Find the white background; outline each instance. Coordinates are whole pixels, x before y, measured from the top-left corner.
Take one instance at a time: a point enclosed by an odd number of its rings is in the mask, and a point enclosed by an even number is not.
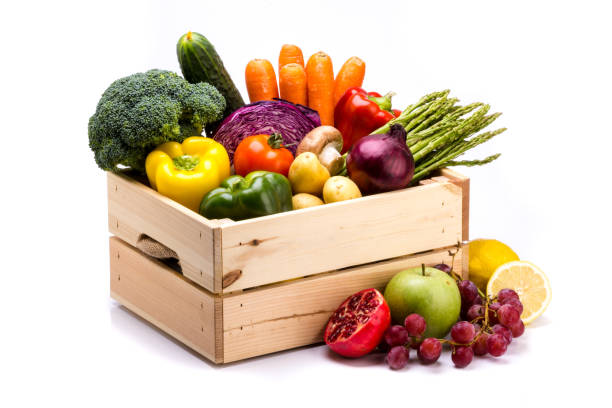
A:
[[[1,62],[1,180],[0,405],[6,407],[33,406],[192,406],[216,403],[251,405],[367,405],[533,406],[563,402],[592,406],[605,406],[610,366],[610,185],[610,120],[612,82],[610,10],[604,1],[459,2],[417,1],[281,2],[261,0],[242,3],[228,1],[157,3],[125,2],[14,2],[3,6],[0,18]],[[155,67],[178,71],[174,44],[187,29],[203,33],[213,42],[244,96],[243,68],[251,58],[267,58],[275,63],[281,43],[297,43],[307,56],[321,49],[332,57],[336,71],[347,58],[356,54],[367,62],[366,89],[397,92],[395,106],[402,107],[428,92],[448,88],[465,103],[483,100],[505,114],[495,123],[510,130],[469,155],[478,158],[500,151],[503,157],[484,168],[459,169],[472,178],[471,237],[495,237],[511,245],[521,257],[539,265],[551,278],[554,294],[551,306],[501,358],[478,359],[463,371],[453,368],[447,352],[433,368],[414,364],[396,373],[374,358],[349,361],[334,357],[323,345],[279,353],[221,367],[210,364],[109,300],[105,174],[96,167],[87,145],[87,123],[103,90],[116,78]]]

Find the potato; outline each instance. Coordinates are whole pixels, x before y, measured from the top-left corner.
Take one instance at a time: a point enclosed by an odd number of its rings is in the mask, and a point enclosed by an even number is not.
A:
[[[311,194],[303,193],[299,193],[292,197],[293,208],[294,210],[311,207],[316,206],[323,205],[324,203],[320,198],[315,196]]]
[[[328,179],[324,185],[323,190],[323,198],[326,203],[330,203],[357,198],[363,196],[362,195],[357,185],[349,178],[342,176],[335,176]]]

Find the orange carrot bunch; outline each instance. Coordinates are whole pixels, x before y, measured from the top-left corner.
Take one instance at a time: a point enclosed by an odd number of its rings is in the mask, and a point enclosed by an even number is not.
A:
[[[288,101],[297,104],[307,105],[319,113],[322,125],[334,125],[334,112],[335,106],[348,88],[355,87],[361,87],[365,74],[365,62],[357,57],[351,57],[342,66],[335,78],[331,58],[325,53],[321,51],[313,54],[305,65],[302,51],[298,46],[290,44],[284,44],[281,48],[278,59],[278,87],[273,66],[267,59],[254,59],[248,63],[245,74],[247,88],[251,103],[262,100],[269,100],[280,97]]]

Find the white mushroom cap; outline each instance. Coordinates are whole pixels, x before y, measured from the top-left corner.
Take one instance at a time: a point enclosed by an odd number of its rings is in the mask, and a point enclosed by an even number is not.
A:
[[[344,158],[340,155],[343,145],[343,140],[340,131],[331,126],[320,126],[310,131],[301,141],[296,151],[296,157],[303,152],[311,152],[317,155],[321,164],[327,168],[331,175],[335,175],[341,170],[344,165]]]

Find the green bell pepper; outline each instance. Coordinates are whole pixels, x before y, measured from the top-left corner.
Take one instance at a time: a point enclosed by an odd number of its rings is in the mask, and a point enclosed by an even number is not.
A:
[[[204,196],[200,205],[199,213],[208,219],[216,219],[229,218],[233,220],[239,220],[278,213],[292,210],[292,192],[290,183],[286,177],[278,173],[263,171],[254,171],[243,177],[236,175],[226,178],[219,187],[212,190]]]

